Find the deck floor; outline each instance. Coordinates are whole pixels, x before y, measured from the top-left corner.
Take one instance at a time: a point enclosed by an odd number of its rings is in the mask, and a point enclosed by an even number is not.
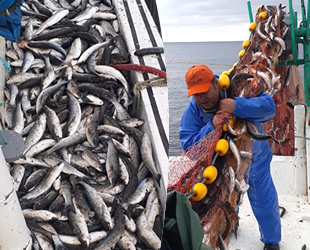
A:
[[[301,250],[303,245],[306,244],[308,250],[310,247],[310,217],[309,219],[310,211],[309,205],[307,202],[307,196],[301,196],[283,195],[279,194],[279,205],[285,208],[286,212],[281,219],[282,231],[282,240],[280,243],[280,250]],[[231,235],[229,245],[229,250],[262,250],[264,245],[260,240],[260,236],[257,222],[254,216],[249,203],[248,197],[244,197],[243,203],[240,207],[239,214],[240,219],[237,240],[235,239],[234,235]]]

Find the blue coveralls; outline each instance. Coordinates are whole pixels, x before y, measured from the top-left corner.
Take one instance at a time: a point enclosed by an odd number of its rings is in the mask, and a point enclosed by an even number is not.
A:
[[[250,187],[247,192],[253,212],[258,222],[261,235],[261,241],[266,244],[278,244],[281,240],[281,227],[277,194],[270,172],[270,163],[272,159],[272,153],[268,141],[260,141],[256,140],[254,144],[253,153],[253,158],[250,169],[249,182]],[[199,105],[198,106],[192,97],[183,114],[180,126],[180,140],[184,150],[186,149],[202,138],[214,129],[212,122],[214,115],[213,113],[205,113]],[[254,123],[258,128],[260,133],[264,133],[261,124],[273,118],[275,114],[275,103],[271,97],[264,93],[261,96],[252,98],[240,97],[235,97],[235,107],[233,115],[240,118],[246,119]]]

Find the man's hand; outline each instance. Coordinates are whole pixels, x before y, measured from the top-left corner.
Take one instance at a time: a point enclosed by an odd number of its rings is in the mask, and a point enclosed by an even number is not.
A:
[[[228,98],[227,99],[223,99],[219,101],[219,109],[218,113],[220,113],[224,112],[232,114],[234,110],[235,106],[234,101],[234,99]]]
[[[218,111],[216,115],[214,117],[212,121],[213,126],[215,129],[219,127],[222,127],[225,123],[224,118],[231,119],[232,119],[232,114],[230,113],[220,111],[222,112],[220,112]]]

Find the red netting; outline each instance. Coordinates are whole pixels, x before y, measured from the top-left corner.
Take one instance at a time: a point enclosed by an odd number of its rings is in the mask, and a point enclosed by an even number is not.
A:
[[[168,185],[168,189],[172,188],[176,191],[183,193],[187,193],[194,183],[201,181],[201,171],[205,168],[211,163],[214,153],[214,149],[217,142],[221,135],[221,130],[215,130],[193,145],[187,150],[183,152],[172,160],[170,161],[169,166]]]

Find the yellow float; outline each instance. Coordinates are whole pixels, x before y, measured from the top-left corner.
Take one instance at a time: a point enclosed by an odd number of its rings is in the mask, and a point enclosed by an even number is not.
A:
[[[261,11],[263,12],[260,12],[259,17],[259,19],[265,19],[267,17],[267,13],[265,11]]]
[[[227,152],[229,148],[229,144],[227,140],[223,139],[220,139],[217,143],[215,147],[215,153],[216,151],[219,155],[220,156],[224,156]]]
[[[238,57],[240,60],[243,55],[244,55],[245,51],[246,50],[241,50],[238,55]]]
[[[254,31],[257,25],[255,22],[252,22],[249,27],[249,31],[251,32]]]
[[[229,122],[230,127],[233,128],[233,120],[230,119]],[[223,128],[224,133],[225,132],[227,131],[227,127],[226,124],[224,124],[222,130]]]
[[[204,183],[206,184],[210,184],[214,182],[214,181],[217,177],[218,173],[217,168],[213,166],[208,166],[203,172],[203,178],[205,179]]]
[[[199,201],[201,200],[206,196],[207,192],[207,187],[202,183],[197,183],[193,186],[192,190],[191,190],[194,195],[193,195],[189,198],[193,201]]]
[[[228,76],[229,75],[224,74],[220,74],[222,75],[220,76],[218,82],[221,89],[228,89],[230,85],[230,80]]]
[[[245,40],[242,45],[243,50],[244,49],[248,47],[250,43],[250,41],[249,40]]]

